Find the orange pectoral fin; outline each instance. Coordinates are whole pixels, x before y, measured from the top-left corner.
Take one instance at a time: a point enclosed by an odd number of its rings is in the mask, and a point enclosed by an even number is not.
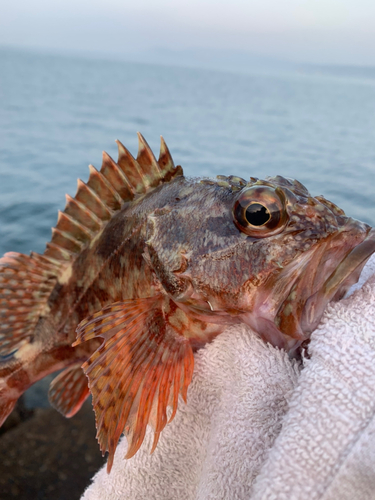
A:
[[[102,452],[109,451],[107,470],[111,470],[114,455],[120,436],[124,432],[128,441],[127,458],[133,457],[143,442],[148,422],[154,427],[155,433],[153,452],[160,434],[167,423],[167,405],[173,407],[171,420],[176,412],[179,392],[186,398],[186,393],[192,377],[194,362],[192,349],[188,340],[174,329],[168,322],[163,311],[166,300],[159,296],[145,299],[138,299],[112,304],[82,322],[77,329],[77,340],[73,346],[95,337],[104,337],[104,342],[82,367],[88,377],[90,390],[92,394],[97,426],[97,436]]]

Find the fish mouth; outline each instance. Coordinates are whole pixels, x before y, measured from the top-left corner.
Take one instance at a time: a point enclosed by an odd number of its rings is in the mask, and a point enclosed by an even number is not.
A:
[[[375,230],[369,226],[353,219],[348,219],[345,225],[309,250],[303,253],[275,276],[265,283],[252,312],[244,315],[243,320],[258,332],[260,336],[273,345],[293,351],[305,340],[309,338],[311,333],[317,326],[328,303],[343,298],[351,286],[356,283],[366,262],[375,251]]]
[[[362,241],[351,249],[335,269],[328,277],[319,291],[311,295],[305,304],[300,320],[300,327],[303,332],[309,334],[315,329],[319,322],[327,303],[333,301],[337,301],[343,298],[353,284],[357,283],[364,266],[368,260],[375,251],[375,228],[368,228],[367,233]]]

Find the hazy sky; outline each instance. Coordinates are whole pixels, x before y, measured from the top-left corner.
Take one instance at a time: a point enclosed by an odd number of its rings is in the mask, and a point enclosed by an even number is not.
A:
[[[306,62],[375,65],[375,0],[192,0],[186,1],[156,0],[44,0],[0,0],[0,44],[42,48],[118,54],[133,54],[151,49],[171,49],[175,50],[204,48],[209,49],[239,50],[293,61]]]

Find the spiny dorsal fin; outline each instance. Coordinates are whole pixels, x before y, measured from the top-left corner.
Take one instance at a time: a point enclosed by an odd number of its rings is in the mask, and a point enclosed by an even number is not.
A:
[[[147,183],[151,186],[155,186],[159,184],[162,178],[162,173],[157,161],[151,149],[146,141],[142,135],[138,133],[139,146],[138,150],[137,161],[140,166],[141,170],[143,174],[143,177],[147,179]]]
[[[142,173],[139,165],[135,159],[132,155],[118,139],[116,141],[118,148],[118,165],[122,171],[128,178],[130,183],[134,188],[136,193],[143,193],[146,191],[147,187],[143,179]]]
[[[159,160],[156,159],[146,141],[140,133],[138,133],[139,145],[137,160],[133,157],[125,147],[118,141],[118,162],[116,163],[107,153],[103,152],[103,160],[100,172],[91,165],[89,166],[90,174],[87,183],[79,179],[77,192],[74,198],[67,196],[67,202],[64,212],[60,212],[57,224],[53,231],[52,241],[48,244],[44,255],[53,259],[67,263],[71,262],[95,236],[121,207],[126,202],[133,200],[137,195],[145,193],[163,182],[168,182],[175,177],[183,175],[181,167],[175,167],[172,158],[163,138],[161,138],[161,144]]]
[[[125,174],[114,160],[105,152],[103,152],[103,159],[102,163],[101,172],[110,183],[112,186],[116,186],[116,190],[123,201],[131,200],[134,198],[135,190],[134,188],[127,178]]]

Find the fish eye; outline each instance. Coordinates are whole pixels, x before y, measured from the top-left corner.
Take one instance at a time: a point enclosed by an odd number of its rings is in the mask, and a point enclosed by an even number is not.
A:
[[[286,202],[285,196],[281,188],[274,189],[268,186],[254,186],[242,190],[237,197],[233,207],[233,219],[235,224],[240,231],[250,236],[257,238],[264,238],[281,232],[287,224],[288,218],[285,206]]]

